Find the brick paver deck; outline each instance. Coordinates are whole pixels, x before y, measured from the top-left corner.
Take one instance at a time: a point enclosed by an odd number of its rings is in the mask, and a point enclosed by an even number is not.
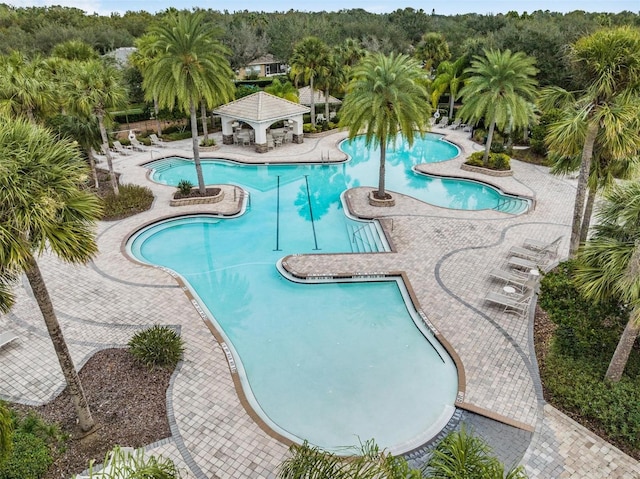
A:
[[[395,193],[395,208],[371,208],[366,199],[366,187],[349,191],[349,203],[354,215],[379,219],[395,249],[392,253],[349,255],[302,255],[288,258],[286,267],[300,275],[320,274],[404,272],[422,309],[461,359],[465,372],[463,408],[517,427],[521,431],[533,431],[532,440],[522,460],[531,478],[628,478],[640,476],[639,464],[544,402],[533,351],[531,322],[503,312],[482,302],[486,290],[500,288],[488,279],[488,270],[504,264],[509,247],[530,237],[546,240],[565,235],[560,254],[566,255],[575,181],[551,176],[546,168],[513,161],[513,178],[481,178],[506,191],[535,198],[535,209],[526,215],[512,216],[493,211],[467,212],[435,207]],[[133,262],[123,253],[123,241],[136,229],[159,218],[193,212],[237,213],[241,202],[238,188],[224,185],[225,199],[217,204],[172,208],[167,205],[175,188],[150,183],[141,164],[166,155],[191,156],[189,140],[127,156],[118,156],[114,162],[123,182],[150,185],[156,197],[152,210],[121,221],[98,224],[100,254],[87,267],[69,266],[46,254],[39,261],[70,349],[78,368],[98,349],[124,346],[134,332],[157,322],[178,327],[187,347],[185,358],[174,375],[167,395],[172,437],[147,448],[173,458],[191,478],[242,478],[275,477],[278,465],[287,454],[287,447],[264,431],[248,413],[238,395],[224,352],[178,282],[164,271]],[[19,299],[11,313],[0,317],[0,330],[11,329],[22,338],[0,351],[0,398],[34,405],[48,401],[64,388],[52,346],[26,280],[16,292]],[[338,133],[296,145],[289,144],[265,154],[256,154],[250,147],[223,146],[211,155],[244,162],[338,161],[347,158],[336,146],[347,135]],[[462,131],[436,130],[445,134],[463,149],[460,159],[422,167],[425,172],[481,179],[479,175],[459,170],[463,156],[477,149]],[[507,457],[511,445],[496,432],[490,441],[502,457]]]

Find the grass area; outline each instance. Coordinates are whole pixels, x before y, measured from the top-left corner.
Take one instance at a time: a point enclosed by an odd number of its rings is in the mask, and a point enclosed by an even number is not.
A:
[[[571,282],[573,264],[567,261],[543,278],[539,304],[553,324],[553,333],[540,362],[541,374],[546,400],[582,424],[635,458],[640,460],[640,355],[637,348],[632,354],[622,379],[619,383],[604,382],[604,375],[628,317],[628,310],[615,302],[596,305],[584,299]]]

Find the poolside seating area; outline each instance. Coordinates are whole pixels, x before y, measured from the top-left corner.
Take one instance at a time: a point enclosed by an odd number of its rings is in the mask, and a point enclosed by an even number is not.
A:
[[[114,139],[113,144],[113,150],[117,153],[121,154],[122,155],[129,155],[132,153],[130,148],[128,147],[123,146],[120,141]]]

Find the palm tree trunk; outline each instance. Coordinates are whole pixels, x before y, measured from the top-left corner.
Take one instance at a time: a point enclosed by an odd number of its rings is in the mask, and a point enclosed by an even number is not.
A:
[[[621,378],[627,363],[634,344],[640,332],[640,324],[638,324],[638,317],[640,314],[640,310],[636,307],[630,315],[630,318],[623,332],[607,370],[604,378],[610,381],[618,382]]]
[[[597,191],[593,188],[589,188],[588,194],[581,226],[580,237],[580,243],[582,244],[586,242],[588,234],[594,206],[597,195]]]
[[[113,164],[111,154],[109,147],[108,139],[106,130],[103,119],[103,114],[97,114],[101,136],[102,142],[102,148],[106,156],[109,171],[110,175],[110,180],[113,191],[116,196],[119,195],[118,181],[113,168]]]
[[[208,119],[206,107],[206,106],[203,100],[201,103],[201,117],[203,132],[203,141],[205,145],[208,140]]]
[[[328,122],[329,120],[329,89],[326,89],[325,92],[325,121]]]
[[[386,135],[380,140],[380,156],[379,177],[379,181],[378,194],[377,192],[378,199],[386,199],[385,184],[385,174],[386,152]]]
[[[489,154],[496,123],[493,119],[490,125],[487,137],[483,159],[483,164],[486,168],[487,167],[489,162]]]
[[[35,258],[30,255],[25,272],[38,305],[41,312],[69,390],[81,430],[85,432],[91,430],[95,424],[80,381],[59,324],[47,289]]]
[[[156,119],[157,127],[157,134],[158,136],[162,136],[162,129],[161,122],[158,116],[159,116],[159,107],[158,100],[156,96],[155,95],[153,99],[154,105],[154,110]]]
[[[452,119],[453,119],[454,100],[454,95],[451,91],[450,93],[449,112],[449,118]]]
[[[597,121],[592,120],[588,126],[582,153],[581,163],[579,175],[573,215],[569,253],[569,258],[575,258],[580,244],[581,227],[584,214],[584,205],[594,146],[596,137],[599,129],[599,125]]]
[[[93,150],[94,149],[90,148],[87,150],[87,154],[89,161],[91,170],[94,181],[94,185],[97,190],[99,187],[99,183],[98,176],[96,168],[96,164],[95,159],[93,154]]]
[[[191,130],[192,136],[192,145],[193,149],[194,161],[195,166],[198,180],[199,191],[201,195],[205,195],[206,191],[199,154],[199,145],[197,123],[197,117],[195,104],[192,99],[190,102]]]
[[[310,85],[311,101],[310,108],[311,122],[314,128],[315,128],[316,124],[315,111],[315,99],[314,88],[313,75],[310,79]]]

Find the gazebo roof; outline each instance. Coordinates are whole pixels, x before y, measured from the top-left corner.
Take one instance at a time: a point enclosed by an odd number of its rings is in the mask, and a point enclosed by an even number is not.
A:
[[[310,111],[310,108],[261,91],[223,105],[213,111],[214,114],[225,116],[245,121],[249,121],[262,122],[288,118],[292,116],[301,115]]]
[[[311,105],[311,90],[309,86],[307,86],[299,89],[299,99],[301,104],[306,105]],[[315,89],[314,92],[314,104],[325,104],[325,96],[323,91]],[[341,104],[342,101],[330,95],[329,96],[329,104]]]

